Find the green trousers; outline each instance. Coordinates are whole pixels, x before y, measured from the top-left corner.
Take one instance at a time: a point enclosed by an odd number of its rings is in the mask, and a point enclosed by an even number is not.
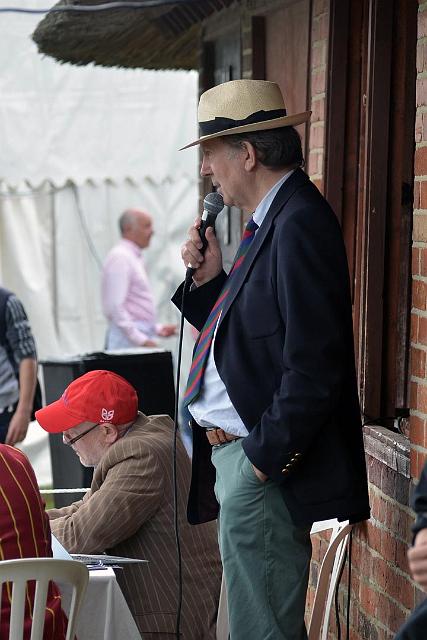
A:
[[[212,460],[216,470],[215,494],[220,505],[219,526],[219,541],[227,592],[231,640],[306,640],[307,636],[304,621],[305,603],[311,553],[310,528],[298,528],[293,524],[278,485],[271,481],[261,482],[255,474],[251,463],[244,453],[241,439],[212,448]]]

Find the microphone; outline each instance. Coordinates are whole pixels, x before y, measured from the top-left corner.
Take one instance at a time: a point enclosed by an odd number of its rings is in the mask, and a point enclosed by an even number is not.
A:
[[[205,197],[203,203],[203,211],[201,225],[199,229],[199,233],[202,243],[201,253],[203,254],[205,251],[208,243],[205,236],[208,227],[215,227],[215,223],[217,216],[223,208],[224,204],[222,196],[217,192],[210,192]],[[189,282],[196,270],[194,267],[188,267],[186,273],[185,280]]]

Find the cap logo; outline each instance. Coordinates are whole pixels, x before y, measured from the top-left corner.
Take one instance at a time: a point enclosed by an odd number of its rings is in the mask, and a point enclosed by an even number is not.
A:
[[[113,419],[114,415],[114,410],[110,410],[110,411],[104,408],[102,408],[101,412],[101,416],[103,420],[107,421],[111,421]]]

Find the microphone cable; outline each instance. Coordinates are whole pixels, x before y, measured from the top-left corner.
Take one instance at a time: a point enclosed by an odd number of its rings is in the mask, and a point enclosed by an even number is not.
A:
[[[182,558],[179,531],[178,494],[177,471],[177,440],[179,428],[179,399],[181,367],[184,319],[184,305],[186,292],[190,290],[193,275],[196,269],[192,267],[188,266],[186,272],[183,285],[180,311],[181,315],[178,343],[177,365],[176,378],[176,390],[174,412],[173,464],[173,494],[174,516],[174,528],[177,552],[178,574],[178,597],[176,621],[176,639],[180,640],[180,627],[182,604],[183,581],[182,574]],[[204,252],[208,244],[206,237],[206,231],[208,227],[215,227],[215,221],[217,216],[224,206],[223,197],[218,193],[214,191],[205,196],[203,203],[203,213],[201,217],[201,224],[199,230],[199,234],[203,245],[201,251]]]
[[[175,632],[176,640],[180,640],[180,629],[182,605],[183,588],[182,565],[182,557],[179,530],[178,488],[177,477],[177,441],[179,429],[179,398],[182,350],[184,323],[184,309],[185,295],[190,285],[191,276],[186,278],[183,287],[180,311],[181,315],[179,331],[176,378],[176,390],[174,412],[173,460],[173,500],[174,522],[174,530],[177,555],[178,577],[178,593]]]

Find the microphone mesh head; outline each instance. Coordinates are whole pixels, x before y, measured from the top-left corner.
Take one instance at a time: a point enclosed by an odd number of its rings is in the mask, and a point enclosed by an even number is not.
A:
[[[216,215],[223,209],[224,205],[223,199],[221,195],[217,192],[211,192],[206,195],[203,202],[203,208],[211,214]]]

